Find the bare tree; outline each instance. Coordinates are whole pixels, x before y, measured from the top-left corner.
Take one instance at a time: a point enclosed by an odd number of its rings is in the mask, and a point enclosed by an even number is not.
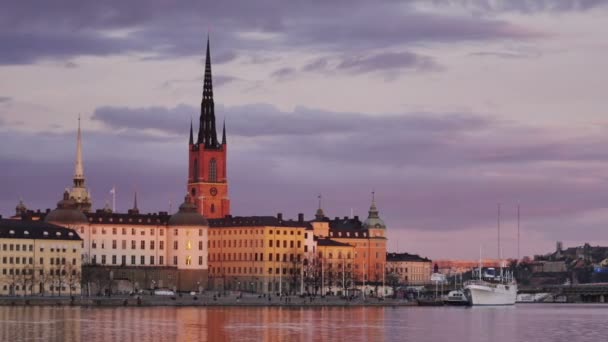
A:
[[[73,292],[76,288],[80,286],[82,277],[81,274],[81,270],[75,265],[71,263],[69,263],[66,268],[67,273],[66,278],[66,284],[68,285],[70,297],[72,296]]]

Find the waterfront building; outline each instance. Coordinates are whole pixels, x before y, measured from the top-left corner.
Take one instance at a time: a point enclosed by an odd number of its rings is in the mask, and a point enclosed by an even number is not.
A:
[[[202,100],[198,134],[195,141],[192,123],[190,127],[189,146],[189,164],[187,190],[192,197],[200,213],[209,219],[225,217],[230,214],[230,201],[228,193],[227,162],[227,150],[226,131],[225,122],[222,131],[222,139],[220,144],[217,137],[215,112],[213,94],[210,51],[209,40],[207,40],[207,47]]]
[[[315,220],[311,222],[315,235],[321,238],[330,238],[335,241],[353,246],[354,250],[353,265],[354,265],[353,278],[355,282],[365,285],[365,283],[381,283],[384,277],[384,272],[386,261],[386,246],[387,242],[386,233],[386,226],[382,219],[380,218],[374,195],[372,195],[372,202],[368,214],[368,218],[363,222],[360,221],[358,216],[330,219],[324,216],[323,210],[319,208],[315,216]]]
[[[319,288],[321,288],[320,295],[331,294],[343,295],[350,294],[355,287],[354,271],[355,249],[353,245],[341,242],[326,237],[317,239],[317,258],[312,260],[312,270],[314,289],[314,293],[319,293]]]
[[[8,219],[0,219],[0,295],[73,295],[80,294],[81,272],[81,246],[82,240],[74,230],[39,221],[27,221]]]
[[[373,194],[368,217],[363,223],[357,216],[332,219],[327,218],[320,204],[313,221],[305,221],[302,213],[297,220],[284,220],[282,215],[237,217],[231,216],[227,171],[227,140],[225,123],[220,141],[217,134],[212,82],[210,48],[209,39],[207,45],[202,100],[197,135],[191,121],[188,144],[188,164],[187,197],[177,213],[140,213],[135,194],[133,206],[127,213],[117,213],[108,207],[92,212],[90,193],[86,190],[80,121],[78,125],[74,186],[66,192],[54,211],[30,211],[21,200],[13,219],[32,221],[40,220],[76,230],[82,238],[82,261],[85,266],[87,292],[115,291],[114,282],[128,283],[131,290],[159,288],[170,288],[183,291],[210,289],[220,291],[235,290],[265,293],[336,292],[362,285],[378,286],[383,280],[386,260],[386,225],[380,217]]]
[[[237,290],[264,293],[301,293],[304,283],[304,269],[306,256],[310,254],[312,236],[313,232],[310,223],[304,221],[303,214],[298,215],[298,220],[284,220],[281,213],[275,217],[268,216],[234,217],[228,215],[221,219],[210,219],[209,244],[209,260],[210,288],[217,290]]]
[[[388,282],[393,285],[422,285],[431,283],[431,274],[433,270],[432,262],[430,259],[421,257],[419,255],[406,253],[386,253],[386,270]]]
[[[133,208],[126,213],[116,213],[106,210],[98,210],[93,213],[84,214],[79,210],[76,202],[66,192],[62,201],[59,202],[57,208],[44,216],[44,221],[77,230],[82,238],[82,260],[85,265],[93,267],[101,266],[107,273],[115,267],[117,272],[122,268],[128,268],[134,279],[140,279],[137,284],[133,284],[132,289],[166,287],[182,291],[198,290],[207,287],[208,222],[198,211],[189,194],[185,198],[177,213],[169,215],[165,212],[150,214],[140,214],[135,199]],[[176,278],[166,277],[154,278],[155,268],[175,270]],[[149,276],[136,275],[138,269]]]

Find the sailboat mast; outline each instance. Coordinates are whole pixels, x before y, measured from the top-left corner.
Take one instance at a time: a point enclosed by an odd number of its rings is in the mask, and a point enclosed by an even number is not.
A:
[[[498,253],[500,272],[500,276],[502,282],[503,274],[503,263],[502,259],[501,238],[501,231],[500,226],[501,212],[501,207],[500,202],[497,207],[497,218],[498,238],[498,244],[497,242],[498,249]]]
[[[517,257],[519,263],[520,257],[520,207],[518,203],[517,210]]]

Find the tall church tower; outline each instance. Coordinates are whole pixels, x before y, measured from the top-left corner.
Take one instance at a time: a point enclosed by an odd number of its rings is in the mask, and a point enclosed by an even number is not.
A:
[[[82,138],[80,124],[80,115],[78,119],[77,144],[77,150],[74,175],[72,188],[69,191],[69,197],[76,201],[78,209],[84,212],[90,212],[92,204],[91,197],[85,183],[84,168],[82,153]]]
[[[227,148],[225,122],[223,127],[221,144],[217,139],[216,122],[214,107],[209,37],[207,43],[205,70],[198,135],[196,142],[194,138],[192,122],[190,127],[189,148],[189,158],[188,191],[194,200],[199,212],[207,218],[222,218],[230,214],[230,202],[228,194],[227,163]]]

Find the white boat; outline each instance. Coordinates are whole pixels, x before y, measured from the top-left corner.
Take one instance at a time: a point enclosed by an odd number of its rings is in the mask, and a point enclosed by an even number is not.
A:
[[[513,274],[509,272],[504,273],[504,262],[502,258],[502,254],[500,234],[500,203],[498,206],[498,218],[497,222],[498,234],[498,257],[501,262],[500,269],[500,275],[495,274],[495,268],[488,268],[484,274],[483,270],[481,250],[480,246],[480,253],[479,268],[478,272],[479,278],[465,283],[464,290],[469,300],[470,305],[476,306],[479,305],[515,305],[517,296],[517,284],[513,277]],[[518,218],[519,216],[519,208],[518,210]]]
[[[458,290],[454,290],[449,292],[447,296],[444,300],[444,304],[449,305],[455,305],[459,306],[468,305],[469,301],[467,297],[464,292],[465,291]]]
[[[516,303],[535,303],[542,302],[546,300],[551,297],[551,293],[540,293],[532,294],[524,293],[522,294],[518,294],[517,296]]]
[[[469,303],[474,306],[481,305],[515,305],[517,294],[517,284],[513,281],[504,283],[500,282],[490,282],[482,280],[475,280],[466,283],[464,288],[469,299]]]

